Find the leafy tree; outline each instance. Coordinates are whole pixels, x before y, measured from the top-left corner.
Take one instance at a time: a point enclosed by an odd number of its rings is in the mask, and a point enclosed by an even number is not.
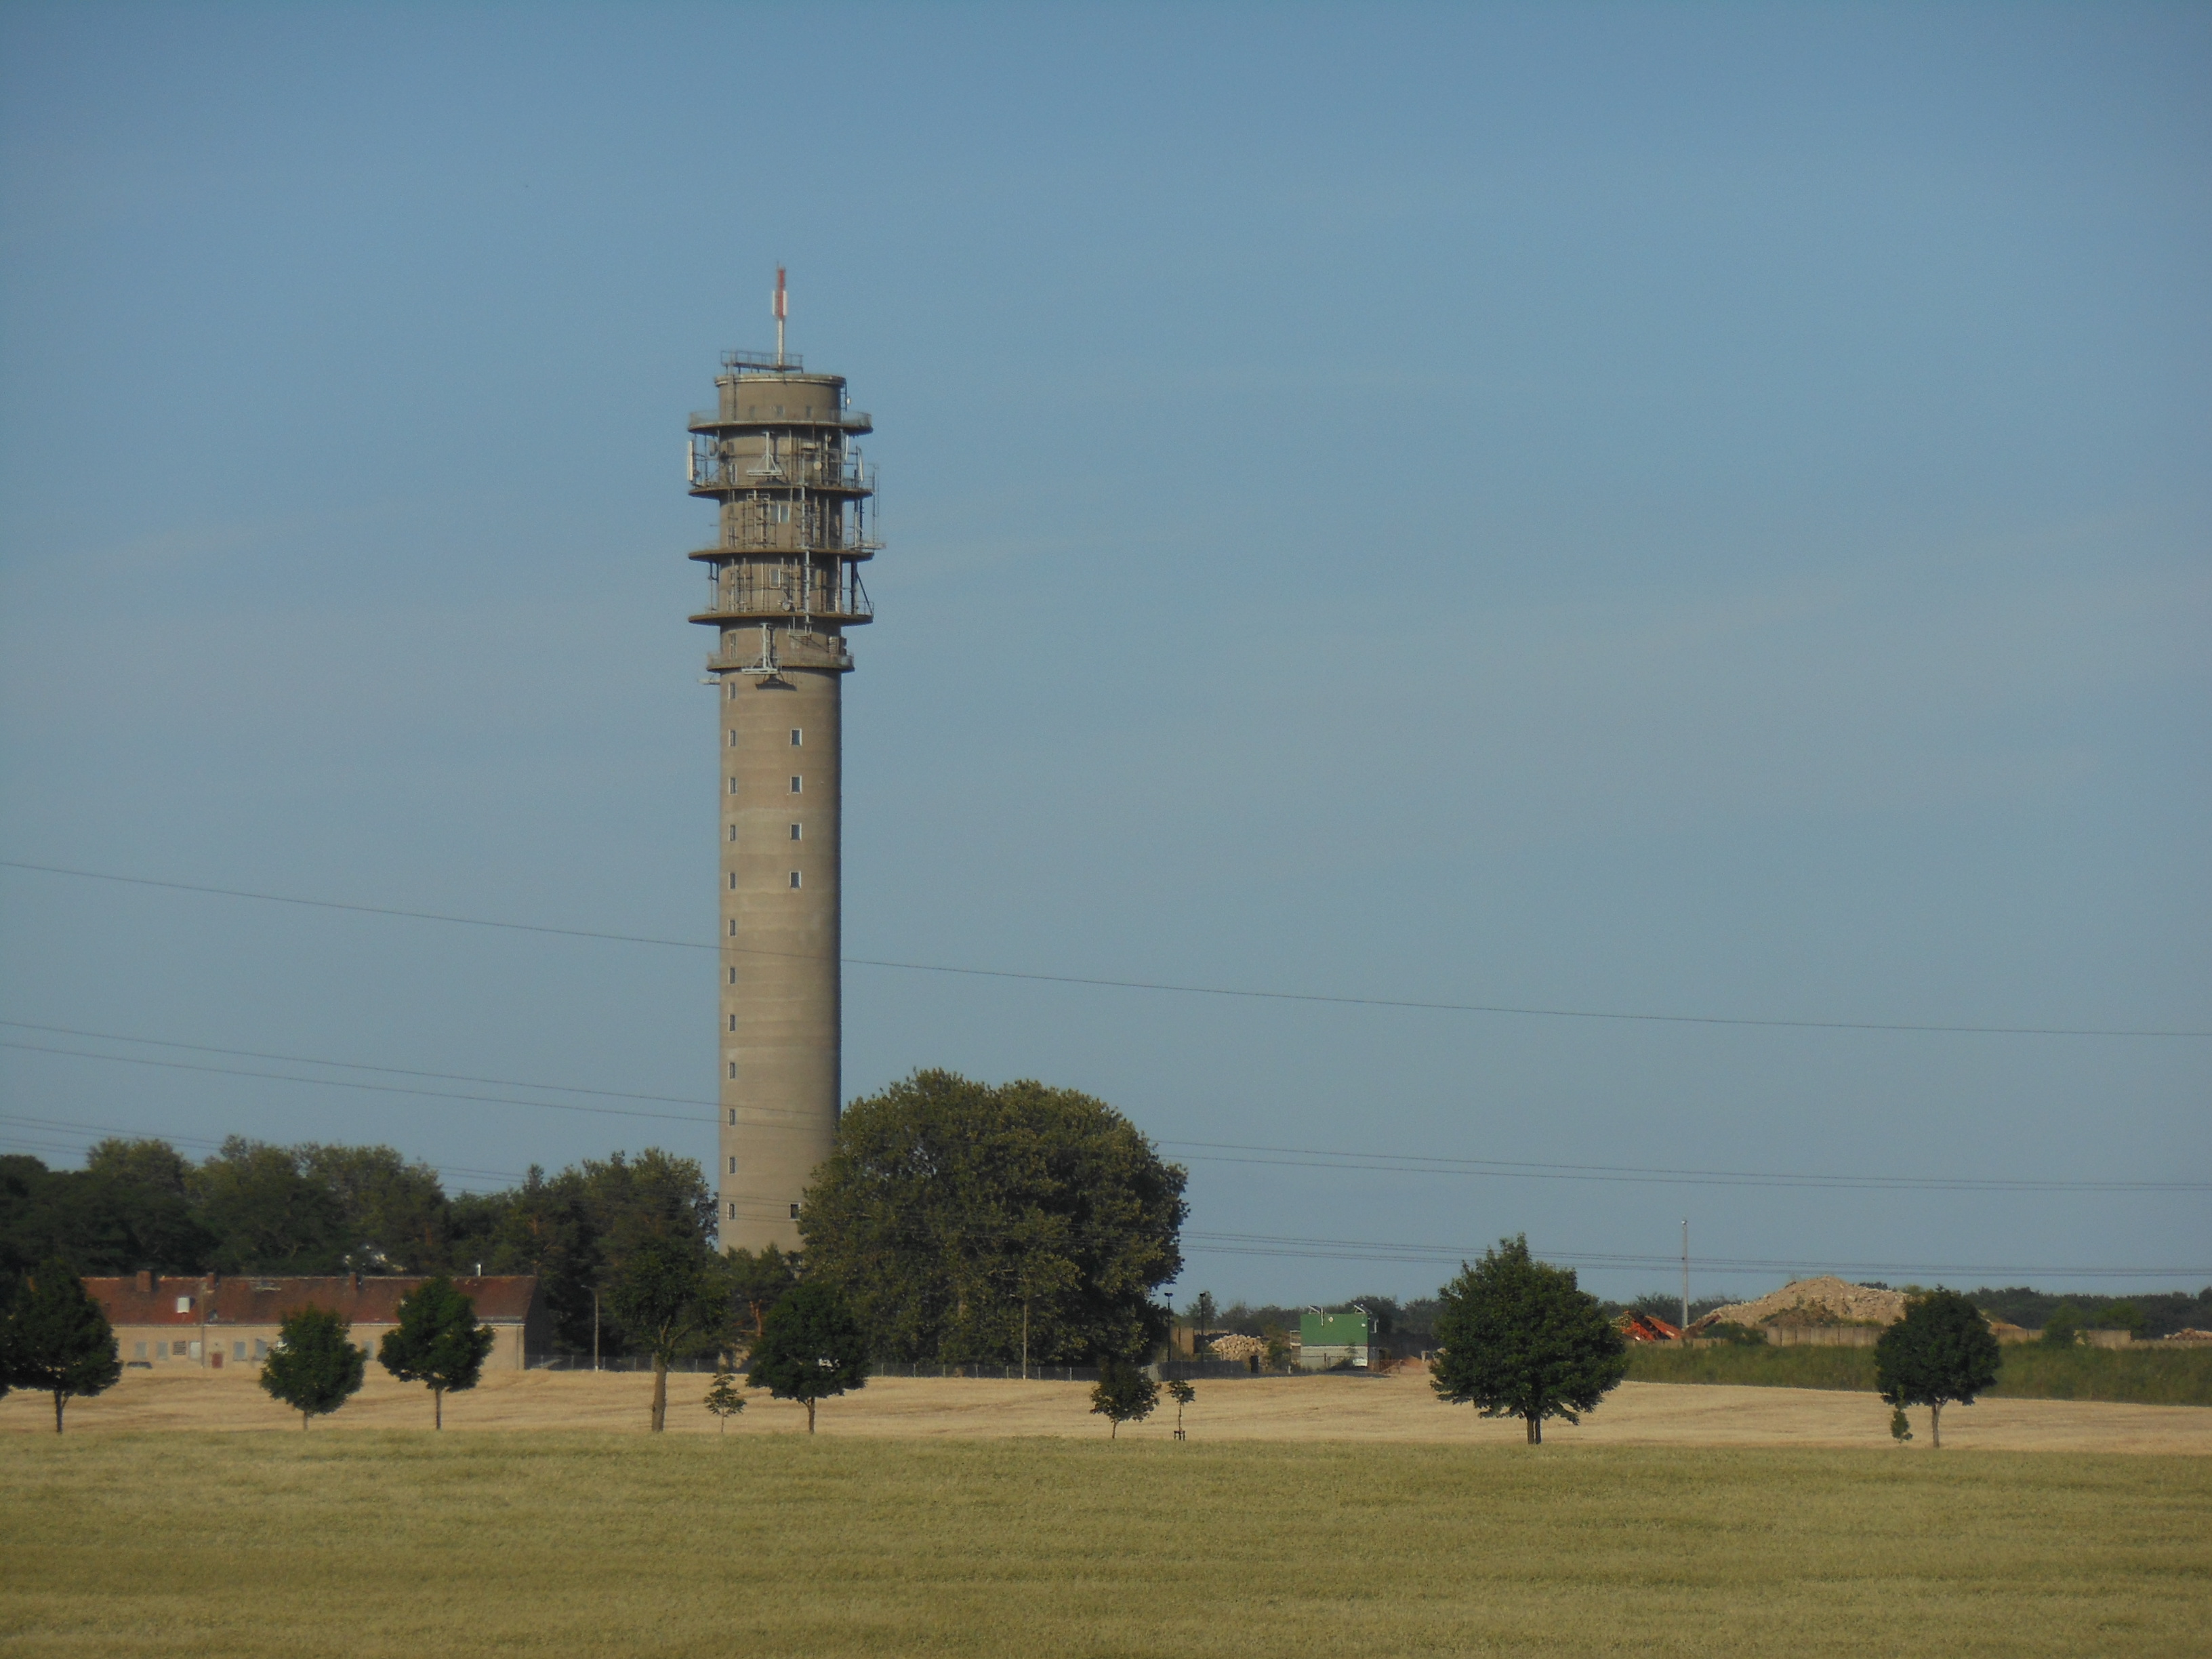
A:
[[[356,1265],[388,1266],[399,1271],[425,1271],[446,1263],[449,1206],[436,1170],[420,1161],[410,1163],[387,1146],[341,1146],[309,1143],[290,1149],[301,1173],[328,1192],[336,1204],[347,1247]]]
[[[631,1250],[610,1286],[609,1303],[624,1327],[653,1357],[654,1382],[651,1415],[652,1431],[661,1432],[666,1421],[666,1373],[672,1361],[709,1346],[726,1331],[727,1304],[705,1245],[694,1240],[649,1239]]]
[[[1914,1437],[1906,1412],[1900,1407],[1893,1407],[1890,1426],[1890,1431],[1893,1438],[1900,1443],[1911,1441]]]
[[[54,1171],[33,1157],[0,1157],[0,1273],[16,1276],[50,1259],[60,1258],[80,1273],[124,1273],[148,1266],[166,1273],[198,1270],[207,1260],[213,1242],[197,1224],[182,1194],[143,1184],[128,1173],[100,1164],[82,1171]]]
[[[745,1409],[746,1400],[736,1386],[735,1376],[726,1362],[718,1367],[703,1402],[706,1407],[717,1417],[720,1432],[726,1434],[728,1419]]]
[[[69,1264],[57,1257],[44,1262],[18,1285],[8,1311],[4,1339],[0,1345],[7,1382],[49,1393],[53,1396],[56,1433],[63,1432],[64,1407],[69,1398],[94,1396],[112,1386],[123,1374],[112,1328],[105,1315]]]
[[[342,1207],[325,1185],[304,1173],[292,1150],[231,1135],[217,1152],[190,1172],[190,1194],[204,1224],[217,1238],[213,1264],[219,1271],[307,1274],[335,1273],[343,1267],[349,1247]]]
[[[767,1389],[774,1398],[798,1400],[806,1405],[809,1433],[815,1432],[817,1402],[865,1386],[869,1370],[866,1335],[844,1297],[834,1285],[810,1279],[792,1288],[769,1310],[750,1357],[747,1381],[751,1387]]]
[[[1503,1241],[1443,1289],[1435,1332],[1443,1347],[1433,1363],[1432,1388],[1445,1401],[1474,1404],[1482,1416],[1517,1416],[1524,1420],[1528,1444],[1540,1443],[1542,1420],[1557,1415],[1572,1425],[1621,1381],[1627,1369],[1626,1344],[1595,1299],[1578,1289],[1575,1273],[1533,1260],[1523,1236]]]
[[[1264,1363],[1270,1372],[1288,1366],[1292,1350],[1291,1337],[1287,1329],[1279,1326],[1270,1326],[1261,1334],[1264,1345]]]
[[[1162,1161],[1150,1142],[1112,1107],[1079,1093],[1024,1080],[994,1088],[944,1071],[922,1071],[845,1111],[835,1153],[817,1171],[800,1217],[809,1276],[842,1287],[887,1357],[953,1364],[1024,1358],[1066,1364],[1145,1354],[1166,1334],[1170,1316],[1150,1295],[1179,1272],[1185,1172]]]
[[[1175,1435],[1177,1440],[1184,1439],[1183,1409],[1195,1400],[1195,1388],[1188,1382],[1178,1379],[1170,1379],[1164,1384],[1176,1406],[1176,1423]]]
[[[798,1257],[783,1254],[773,1242],[764,1246],[757,1254],[741,1248],[730,1250],[724,1260],[725,1270],[739,1312],[735,1340],[748,1345],[757,1340],[766,1312],[798,1282]]]
[[[425,1382],[434,1395],[434,1426],[441,1431],[443,1394],[473,1389],[480,1379],[483,1365],[496,1342],[495,1333],[478,1323],[471,1298],[459,1290],[449,1276],[441,1273],[423,1282],[400,1301],[397,1327],[381,1338],[378,1358],[386,1370],[401,1382]]]
[[[2074,1302],[2067,1300],[2058,1303],[2047,1316],[2040,1340],[2045,1346],[2071,1347],[2077,1344],[2083,1321],[2082,1312]]]
[[[301,1412],[303,1431],[314,1416],[335,1413],[363,1385],[367,1355],[351,1342],[349,1322],[336,1312],[310,1304],[287,1316],[281,1323],[277,1340],[264,1361],[259,1380],[261,1387],[274,1398]]]
[[[1109,1359],[1102,1364],[1100,1379],[1091,1392],[1091,1413],[1106,1415],[1109,1421],[1109,1438],[1118,1437],[1118,1426],[1124,1421],[1139,1421],[1150,1415],[1157,1405],[1158,1386],[1142,1369],[1125,1360]]]
[[[1957,1292],[1940,1289],[1909,1297],[1905,1316],[1883,1332],[1875,1354],[1877,1385],[1881,1396],[1899,1412],[1911,1405],[1927,1405],[1931,1410],[1931,1448],[1940,1449],[1940,1413],[1946,1403],[1970,1404],[1996,1381],[2002,1362],[2001,1347],[1984,1316],[1969,1298]]]

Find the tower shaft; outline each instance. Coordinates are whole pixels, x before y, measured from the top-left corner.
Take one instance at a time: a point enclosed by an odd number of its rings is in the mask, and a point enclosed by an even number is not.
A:
[[[718,687],[720,966],[718,1206],[724,1248],[799,1247],[798,1212],[810,1176],[832,1149],[840,1105],[842,678],[852,667],[844,630],[872,619],[858,567],[877,547],[866,532],[873,479],[848,440],[872,429],[867,416],[847,409],[841,377],[804,374],[799,360],[726,354],[717,410],[693,416],[688,465],[691,494],[719,502],[718,541],[689,555],[708,567],[708,606],[690,619],[719,630],[708,670]]]

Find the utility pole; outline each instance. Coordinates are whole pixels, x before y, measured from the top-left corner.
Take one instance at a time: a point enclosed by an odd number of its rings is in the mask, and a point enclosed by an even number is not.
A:
[[[595,1287],[592,1292],[593,1307],[592,1368],[596,1373],[600,1368],[599,1312],[599,1292]]]
[[[1686,1337],[1689,1322],[1689,1224],[1686,1216],[1682,1222],[1682,1268],[1680,1306],[1681,1328]]]

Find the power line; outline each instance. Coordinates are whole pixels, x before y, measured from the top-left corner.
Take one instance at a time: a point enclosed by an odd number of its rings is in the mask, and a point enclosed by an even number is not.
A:
[[[2212,1278],[2212,1267],[2115,1267],[2042,1265],[1909,1262],[1843,1262],[1826,1261],[1737,1258],[1698,1258],[1698,1271],[1729,1274],[1805,1273],[1808,1273],[2052,1276],[2109,1278]],[[1203,1253],[1421,1264],[1471,1261],[1483,1255],[1481,1248],[1307,1238],[1285,1236],[1185,1232],[1182,1242]],[[1629,1268],[1674,1266],[1679,1255],[1540,1250],[1536,1253],[1545,1261],[1595,1268]]]
[[[206,1137],[149,1131],[144,1128],[35,1117],[0,1112],[0,1124],[26,1125],[26,1129],[7,1138],[12,1141],[28,1141],[43,1135],[48,1147],[81,1151],[88,1135],[100,1134],[133,1139],[157,1139],[168,1145],[200,1147],[220,1151],[225,1142]],[[441,1175],[450,1174],[520,1183],[527,1177],[510,1171],[494,1171],[444,1164],[432,1166]],[[70,1139],[56,1139],[50,1131],[64,1131]]]
[[[1221,998],[1523,1018],[1747,1028],[1920,1034],[2144,1039],[2212,1039],[2209,1030],[2027,1026],[1808,1019],[1616,1011],[1534,1006],[1456,1003],[1222,987],[1046,973],[843,956],[842,964],[904,971]],[[309,898],[102,872],[2,859],[0,867],[82,878],[355,913],[563,937],[731,954],[820,958],[722,943],[712,944]]]
[[[1158,1145],[1180,1148],[1218,1149],[1183,1154],[1191,1160],[1297,1168],[1509,1176],[1529,1179],[1628,1182],[1641,1184],[1735,1185],[1790,1188],[1958,1192],[2212,1192],[2212,1182],[2091,1181],[1819,1175],[1468,1159],[1419,1155],[1324,1152],[1295,1148],[1247,1146],[1236,1144],[1164,1139]],[[1275,1158],[1228,1155],[1255,1152],[1285,1154]]]
[[[1944,1192],[2127,1193],[2212,1192],[2212,1182],[1859,1176],[1606,1165],[1341,1151],[1164,1138],[1154,1144],[1164,1148],[1196,1149],[1182,1153],[1188,1160],[1275,1167],[1665,1185],[1727,1186]],[[301,1077],[235,1067],[90,1051],[0,1039],[0,1048],[166,1068],[532,1109],[697,1123],[699,1117],[562,1102],[535,1101],[325,1078]],[[717,1102],[538,1084],[471,1074],[451,1074],[272,1052],[225,1048],[0,1018],[3,1027],[210,1054],[518,1089],[560,1089],[600,1097],[717,1108]]]

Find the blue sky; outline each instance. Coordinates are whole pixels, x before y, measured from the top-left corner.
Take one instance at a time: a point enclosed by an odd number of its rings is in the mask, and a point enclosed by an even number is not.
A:
[[[671,939],[712,933],[715,760],[690,549],[709,520],[678,483],[677,447],[724,348],[762,346],[775,264],[792,268],[793,343],[875,413],[887,538],[847,702],[847,950],[877,959],[1428,1001],[1875,1023],[2212,1030],[2207,752],[2212,404],[2212,15],[2194,7],[842,8],[5,6],[0,17],[0,858],[173,880]],[[2212,1042],[1762,1030],[1239,1001],[854,967],[847,975],[847,1092],[933,1064],[1089,1089],[1160,1139],[1540,1163],[2050,1182],[2208,1179]],[[713,968],[691,952],[341,915],[0,869],[0,1009],[14,1021],[227,1048],[684,1098],[711,1095]],[[2212,1279],[2212,1212],[2201,1192],[1966,1192],[1546,1180],[1209,1162],[1190,1146],[1194,1245],[1180,1292],[1306,1299],[1431,1290],[1449,1267],[1237,1237],[1475,1247],[1511,1231],[1561,1258],[1665,1258],[1685,1217],[1715,1263],[1893,1264],[1881,1277],[2194,1287]],[[706,1124],[538,1110],[0,1049],[9,1144],[67,1163],[91,1124],[198,1137],[389,1140],[465,1183],[646,1143],[711,1156]],[[8,1041],[178,1060],[187,1052],[15,1030]],[[1672,1284],[1650,1263],[1589,1270],[1612,1293]],[[1765,1289],[1784,1272],[1698,1270],[1698,1291]]]

